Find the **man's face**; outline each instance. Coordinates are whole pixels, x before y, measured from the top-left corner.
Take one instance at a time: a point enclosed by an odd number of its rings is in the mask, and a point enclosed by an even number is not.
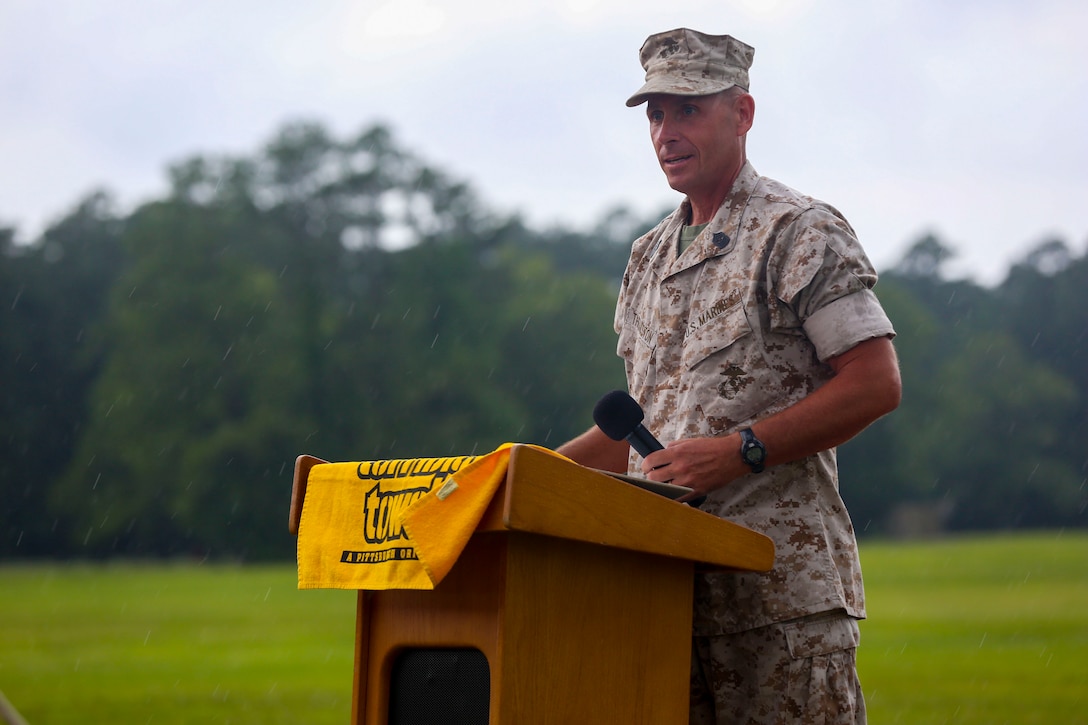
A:
[[[726,92],[707,96],[654,95],[646,102],[652,142],[660,165],[673,189],[685,194],[695,203],[721,203],[744,162],[744,136],[751,124],[751,117],[740,108],[741,102]]]

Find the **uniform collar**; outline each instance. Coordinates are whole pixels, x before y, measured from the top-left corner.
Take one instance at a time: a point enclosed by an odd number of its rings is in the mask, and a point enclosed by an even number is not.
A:
[[[666,276],[678,273],[711,258],[730,253],[735,246],[743,214],[760,178],[751,163],[746,161],[739,173],[729,193],[715,215],[700,234],[678,259],[675,254],[681,228],[691,216],[690,202],[686,197],[678,209],[669,217],[656,253]]]

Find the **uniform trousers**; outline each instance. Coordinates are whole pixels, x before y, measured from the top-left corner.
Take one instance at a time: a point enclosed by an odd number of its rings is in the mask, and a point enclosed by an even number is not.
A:
[[[838,610],[733,634],[693,638],[690,725],[864,725],[866,721],[865,705],[856,669],[856,651],[860,638],[857,620]]]

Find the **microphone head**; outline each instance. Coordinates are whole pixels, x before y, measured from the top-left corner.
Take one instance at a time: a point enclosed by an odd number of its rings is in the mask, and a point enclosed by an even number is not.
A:
[[[615,390],[603,396],[594,407],[593,418],[598,427],[610,438],[618,441],[624,439],[636,429],[644,418],[644,412],[641,407],[627,392],[620,390]]]

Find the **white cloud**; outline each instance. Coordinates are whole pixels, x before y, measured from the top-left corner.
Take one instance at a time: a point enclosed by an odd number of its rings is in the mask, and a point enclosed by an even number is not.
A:
[[[365,18],[364,27],[364,37],[379,39],[397,39],[407,37],[427,37],[439,33],[445,24],[446,15],[440,7],[425,0],[391,0],[382,4]]]

